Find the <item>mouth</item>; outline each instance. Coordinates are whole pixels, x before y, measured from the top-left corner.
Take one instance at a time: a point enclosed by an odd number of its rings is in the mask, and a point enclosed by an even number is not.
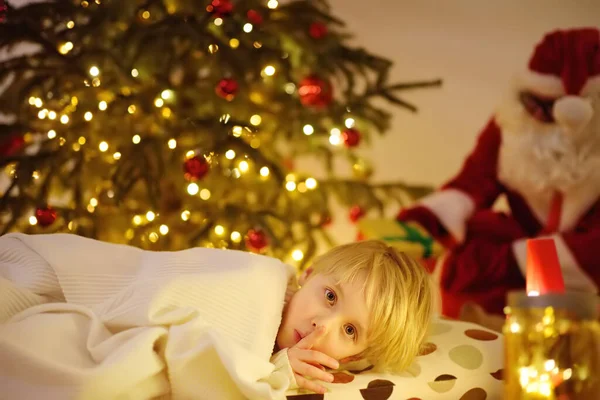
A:
[[[294,342],[297,343],[304,337],[299,331],[295,330],[294,331]]]

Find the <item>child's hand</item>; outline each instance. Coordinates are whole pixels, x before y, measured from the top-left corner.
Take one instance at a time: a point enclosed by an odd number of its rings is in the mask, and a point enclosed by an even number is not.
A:
[[[294,372],[296,381],[299,387],[323,394],[327,391],[325,388],[314,381],[306,378],[308,377],[332,383],[334,376],[324,370],[323,365],[327,366],[333,369],[339,368],[339,364],[336,360],[321,352],[317,351],[311,349],[323,335],[326,331],[325,327],[321,326],[302,339],[295,345],[288,349],[288,358],[291,366]]]

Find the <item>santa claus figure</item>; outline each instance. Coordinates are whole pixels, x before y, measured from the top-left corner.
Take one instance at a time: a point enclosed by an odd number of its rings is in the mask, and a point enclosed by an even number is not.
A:
[[[398,214],[398,220],[417,222],[449,249],[438,264],[444,314],[457,318],[465,304],[478,304],[489,313],[502,314],[507,291],[525,288],[526,239],[540,237],[552,238],[556,246],[567,291],[596,291],[600,285],[600,32],[594,28],[557,31],[547,34],[537,46],[528,64],[528,69],[519,75],[509,99],[500,106],[480,134],[476,146],[455,178],[411,208],[403,210]],[[492,207],[501,194],[505,196],[510,210],[506,212],[494,211]]]

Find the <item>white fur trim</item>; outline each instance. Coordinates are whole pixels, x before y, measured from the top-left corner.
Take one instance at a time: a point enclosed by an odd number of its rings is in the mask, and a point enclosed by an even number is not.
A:
[[[570,291],[597,292],[598,288],[588,275],[584,272],[567,245],[560,235],[546,236],[553,239],[556,247],[565,285],[565,290]],[[527,259],[526,244],[526,239],[522,239],[514,242],[512,246],[513,253],[521,271],[524,277],[526,276],[526,263]]]
[[[543,74],[527,69],[516,75],[516,83],[520,89],[527,89],[532,91],[539,95],[555,98],[561,97],[565,95],[565,91],[561,79],[553,75],[547,74]]]
[[[584,86],[581,91],[582,96],[589,95],[595,93],[600,92],[600,75],[589,78]]]
[[[465,193],[456,189],[446,189],[432,194],[419,201],[421,205],[427,208],[437,216],[442,224],[448,231],[459,243],[464,241],[466,233],[466,221],[473,213],[475,209],[475,202]]]

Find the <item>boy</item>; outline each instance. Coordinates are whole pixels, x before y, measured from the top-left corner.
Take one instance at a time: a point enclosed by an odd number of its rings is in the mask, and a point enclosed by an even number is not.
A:
[[[399,371],[409,366],[418,353],[427,331],[434,309],[434,288],[430,277],[422,266],[404,254],[378,241],[364,241],[336,247],[318,258],[310,268],[306,270],[300,279],[301,288],[290,296],[284,309],[283,318],[277,335],[276,346],[280,351],[273,358],[272,362],[280,363],[286,352],[297,386],[324,394],[325,388],[310,378],[328,382],[333,381],[333,376],[320,367],[321,365],[334,369],[340,368],[338,364],[363,359],[379,370]]]

